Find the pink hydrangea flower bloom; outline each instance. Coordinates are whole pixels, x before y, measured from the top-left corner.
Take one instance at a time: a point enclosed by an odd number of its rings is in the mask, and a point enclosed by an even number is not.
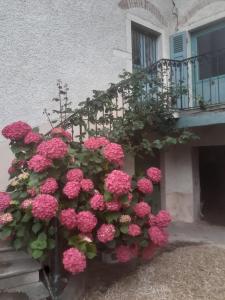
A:
[[[75,181],[70,181],[68,182],[67,182],[63,189],[63,193],[70,199],[74,199],[78,197],[80,192],[81,187],[79,182]]]
[[[82,179],[80,183],[81,185],[81,189],[85,192],[89,192],[93,190],[94,188],[94,184],[92,180],[88,179]]]
[[[35,218],[39,219],[44,221],[52,219],[55,216],[58,209],[58,203],[56,198],[50,195],[46,194],[39,194],[33,201],[32,209],[32,213]]]
[[[103,150],[103,155],[109,162],[114,163],[120,166],[123,164],[124,154],[122,147],[122,146],[116,143],[110,143],[104,147]]]
[[[168,227],[171,222],[171,218],[170,214],[166,211],[165,210],[161,210],[156,216],[150,215],[149,218],[149,225],[152,226],[158,226],[159,228],[163,228]]]
[[[66,179],[69,181],[75,181],[80,182],[83,178],[84,174],[83,176],[83,171],[81,169],[77,168],[73,169],[72,169],[68,171],[66,175]]]
[[[88,233],[90,232],[96,227],[97,223],[97,219],[94,214],[93,214],[89,211],[82,211],[77,214],[77,226],[79,230],[83,233]]]
[[[122,171],[118,170],[114,170],[109,174],[108,174],[105,180],[105,186],[107,190],[108,191],[113,194],[118,195],[118,196],[121,195],[127,194],[131,189],[131,180],[130,176],[126,173]]]
[[[32,130],[32,129],[28,124],[21,121],[17,121],[19,122],[15,122],[8,125],[3,128],[2,133],[3,136],[8,139],[17,141],[25,137],[25,136],[28,132]]]
[[[113,240],[115,236],[116,230],[114,225],[110,224],[102,224],[100,228],[98,229],[97,234],[98,240],[103,243],[106,243]]]
[[[52,166],[52,162],[51,160],[40,155],[34,155],[28,162],[28,168],[33,171],[38,173],[43,171],[47,169]]]
[[[95,194],[90,200],[90,205],[93,210],[97,210],[102,211],[105,209],[105,204],[103,195],[99,194]]]
[[[155,167],[149,167],[151,168],[147,169],[147,175],[153,183],[159,183],[161,179],[162,175],[161,174],[161,170]]]
[[[166,245],[168,241],[168,234],[162,229],[156,226],[153,226],[148,229],[148,233],[150,238],[155,245],[162,246]]]
[[[70,208],[69,208],[61,211],[60,216],[60,223],[64,226],[70,230],[75,229],[77,225],[77,215],[74,209]]]
[[[58,188],[58,184],[56,180],[54,179],[56,178],[50,177],[49,178],[48,177],[40,187],[40,192],[44,194],[51,194],[55,193],[55,192]]]
[[[84,147],[89,150],[96,150],[104,146],[105,146],[110,143],[105,137],[92,137],[88,138],[85,142],[84,140]]]
[[[142,201],[138,203],[133,207],[133,209],[135,213],[138,217],[142,218],[150,214],[151,210],[151,208],[148,203],[147,203],[143,201]]]
[[[0,216],[0,225],[3,225],[9,223],[13,221],[13,217],[11,213],[5,213],[1,215]]]
[[[10,206],[11,198],[11,197],[8,193],[4,192],[0,192],[0,212],[2,212]]]
[[[16,172],[16,168],[14,166],[10,166],[12,167],[9,167],[8,172],[8,174],[12,175]]]
[[[105,202],[106,208],[108,211],[112,211],[117,212],[115,211],[120,211],[121,207],[122,207],[121,203],[117,200],[111,200],[113,201]]]
[[[86,267],[86,258],[84,254],[77,249],[75,248],[70,248],[63,252],[63,263],[65,270],[73,274],[73,275],[84,271]]]
[[[136,258],[139,254],[139,246],[136,244],[134,244],[130,246],[130,250],[132,255],[132,258]]]
[[[153,191],[153,186],[152,182],[149,179],[145,178],[141,178],[143,179],[139,179],[137,182],[137,184],[138,190],[144,194],[151,194]]]
[[[51,135],[55,137],[63,137],[67,139],[68,141],[72,141],[73,140],[72,138],[72,134],[71,136],[70,132],[66,131],[62,128],[60,127],[56,127],[58,128],[53,128],[51,131]]]
[[[157,247],[154,243],[150,242],[150,244],[146,247],[143,249],[142,253],[142,257],[144,260],[148,260],[152,258],[154,255],[157,249]]]
[[[140,235],[141,233],[141,229],[139,225],[135,224],[130,224],[128,228],[128,234],[131,236],[135,237]]]
[[[36,191],[34,187],[31,187],[33,188],[29,188],[27,191],[27,194],[32,197],[35,197],[36,195]]]
[[[32,208],[33,200],[31,199],[26,199],[21,203],[20,207],[25,210],[31,208]]]
[[[122,245],[118,246],[115,250],[116,252],[116,256],[119,262],[125,263],[129,261],[133,258],[133,254],[129,246]]]
[[[35,144],[40,142],[42,138],[40,134],[36,132],[30,131],[29,131],[26,136],[25,135],[24,142],[25,144],[29,144],[33,143]]]
[[[37,148],[37,154],[39,154],[50,159],[56,159],[63,158],[68,152],[68,147],[66,143],[61,140],[63,139],[59,138],[53,138],[50,140],[41,142]]]

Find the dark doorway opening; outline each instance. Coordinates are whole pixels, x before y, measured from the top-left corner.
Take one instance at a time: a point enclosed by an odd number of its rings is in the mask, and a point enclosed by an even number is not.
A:
[[[204,219],[209,222],[216,225],[225,225],[225,146],[211,146],[209,147],[200,147],[199,152],[200,190],[201,189],[200,195],[201,205],[201,214]]]

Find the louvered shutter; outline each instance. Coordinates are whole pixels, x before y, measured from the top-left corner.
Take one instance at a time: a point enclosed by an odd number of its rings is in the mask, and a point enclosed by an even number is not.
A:
[[[179,32],[175,34],[173,34],[170,38],[170,43],[171,59],[178,60],[182,60],[186,58],[187,56],[187,37],[186,32]]]

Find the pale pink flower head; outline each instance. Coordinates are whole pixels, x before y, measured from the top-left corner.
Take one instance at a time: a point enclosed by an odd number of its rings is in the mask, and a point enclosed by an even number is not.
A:
[[[71,230],[76,228],[77,224],[77,215],[74,209],[70,208],[69,208],[61,211],[59,219],[60,219],[60,223],[68,229]]]
[[[28,124],[21,121],[19,121],[10,124],[4,127],[2,131],[2,134],[5,138],[16,141],[23,139],[29,131],[33,130],[32,129]]]
[[[96,150],[102,147],[107,145],[108,143],[109,145],[109,141],[104,137],[92,137],[88,138],[85,142],[84,140],[84,147],[89,150]]]
[[[121,223],[130,223],[131,222],[131,218],[130,215],[121,215],[119,221]]]
[[[83,171],[81,169],[77,168],[73,169],[72,169],[68,171],[66,175],[66,179],[69,181],[75,181],[80,182],[83,178],[84,174],[83,176]]]
[[[70,132],[66,131],[62,128],[60,127],[56,127],[58,128],[53,128],[51,131],[51,135],[54,137],[63,137],[67,139],[68,141],[72,141],[72,134],[71,136]]]
[[[50,195],[46,194],[40,194],[33,199],[32,209],[32,213],[35,218],[45,221],[52,219],[55,216],[58,209],[58,203],[56,198]]]
[[[142,257],[144,260],[148,260],[152,258],[155,254],[158,247],[154,243],[150,242],[150,244],[142,250]]]
[[[104,147],[103,150],[103,155],[109,162],[114,163],[120,166],[123,165],[124,156],[124,152],[123,151],[122,146],[116,143],[110,143]]]
[[[117,200],[111,200],[113,201],[105,202],[106,208],[108,211],[116,212],[120,211],[121,207],[122,207],[121,203]]]
[[[24,139],[24,143],[28,145],[29,144],[33,143],[36,144],[40,142],[42,138],[40,134],[38,132],[30,131],[26,134],[26,135]]]
[[[131,190],[131,177],[126,173],[120,170],[113,170],[112,172],[108,174],[105,180],[105,186],[107,190],[109,192],[118,196],[126,194]]]
[[[10,194],[9,194],[6,192],[0,192],[0,212],[2,212],[10,206],[11,198]]]
[[[151,194],[153,191],[153,185],[151,181],[149,179],[145,178],[142,178],[138,180],[137,183],[138,190],[144,194]]]
[[[63,265],[66,271],[67,271],[73,274],[74,275],[78,273],[83,272],[85,269],[87,264],[85,255],[77,249],[75,248],[70,248],[63,252]]]
[[[63,139],[59,138],[53,138],[47,141],[44,141],[39,144],[37,148],[37,154],[39,154],[50,159],[56,159],[63,158],[68,152],[68,147],[66,143],[61,140]]]
[[[135,213],[138,217],[142,218],[150,214],[151,210],[151,208],[148,203],[147,203],[143,201],[142,201],[138,203],[133,207],[133,209]]]
[[[81,182],[80,181],[82,191],[87,192],[91,192],[94,188],[94,184],[92,180],[90,179],[82,179]]]
[[[58,184],[56,180],[54,179],[56,178],[50,177],[46,179],[40,187],[40,192],[44,194],[51,194],[55,193],[55,192],[58,188]]]
[[[154,244],[161,247],[166,245],[168,242],[168,234],[162,229],[156,226],[153,226],[148,229],[148,233],[151,240]]]
[[[98,240],[103,243],[106,243],[113,240],[115,236],[116,230],[114,225],[110,224],[102,224],[98,230],[97,233]]]
[[[89,211],[82,211],[77,214],[77,226],[79,230],[83,233],[88,233],[90,232],[96,227],[97,223],[97,219],[94,214],[93,214]]]
[[[13,221],[13,217],[11,213],[3,213],[5,214],[0,215],[0,225],[4,225]]]
[[[50,167],[52,166],[52,161],[50,159],[46,158],[43,156],[36,154],[38,155],[34,155],[28,162],[28,168],[33,171],[38,173],[44,171]]]
[[[139,236],[141,233],[141,229],[139,225],[135,224],[130,224],[128,228],[128,234],[133,237]]]
[[[119,246],[115,249],[116,253],[116,256],[119,262],[125,263],[129,261],[133,258],[133,254],[131,248],[129,246],[121,245]]]
[[[21,203],[20,207],[24,210],[32,208],[33,200],[31,199],[26,199]]]
[[[161,170],[155,167],[152,167],[148,168],[146,172],[148,177],[149,177],[150,180],[154,183],[158,183],[160,182],[162,177]]]
[[[36,195],[36,189],[33,187],[32,187],[27,190],[27,194],[32,197],[35,197]]]
[[[105,204],[103,195],[99,194],[95,194],[90,200],[90,205],[93,210],[103,211],[105,208]]]
[[[63,189],[63,193],[70,199],[74,199],[78,197],[81,189],[80,183],[76,181],[71,181],[67,182]]]

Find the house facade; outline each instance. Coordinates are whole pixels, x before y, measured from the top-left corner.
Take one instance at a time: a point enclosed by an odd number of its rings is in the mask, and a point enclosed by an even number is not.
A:
[[[58,78],[70,86],[69,96],[74,107],[90,95],[93,89],[105,89],[109,82],[117,81],[119,73],[124,69],[131,71],[135,68],[147,68],[163,59],[163,65],[172,79],[187,89],[187,94],[178,100],[177,107],[179,113],[178,126],[193,129],[200,138],[188,145],[176,146],[161,154],[160,164],[165,176],[161,188],[161,206],[169,210],[175,220],[190,222],[198,220],[201,214],[207,215],[212,207],[219,215],[223,210],[223,175],[224,145],[225,113],[224,109],[225,95],[225,0],[81,0],[59,0],[35,1],[27,0],[5,1],[1,0],[1,70],[1,112],[0,127],[19,119],[28,122],[34,126],[41,124],[44,130],[48,128],[42,113],[44,108],[51,108],[51,100],[56,94],[56,82]],[[1,164],[0,181],[1,189],[7,184],[6,174],[11,159],[6,141],[0,140]]]

